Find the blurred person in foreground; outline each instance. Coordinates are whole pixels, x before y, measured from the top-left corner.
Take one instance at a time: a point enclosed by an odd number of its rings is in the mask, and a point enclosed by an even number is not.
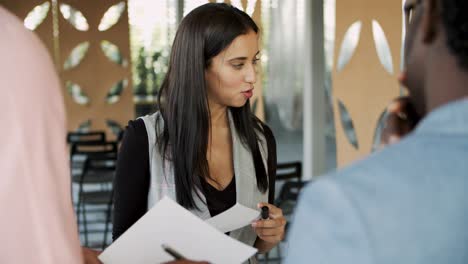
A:
[[[398,99],[389,108],[390,113],[383,139],[385,144],[394,143],[371,156],[339,171],[330,174],[307,186],[302,192],[289,237],[289,250],[286,263],[422,263],[468,263],[468,234],[466,224],[468,217],[468,196],[466,192],[468,185],[468,88],[468,0],[407,0],[405,6],[408,30],[405,42],[405,70],[400,79],[410,92],[409,98]]]
[[[2,142],[0,149],[0,209],[3,213],[0,222],[0,243],[2,250],[0,256],[0,263],[82,263],[77,230],[71,202],[70,183],[65,141],[65,113],[59,89],[60,85],[52,63],[47,52],[38,38],[26,29],[18,19],[0,7],[0,92],[1,96],[0,113],[1,126],[0,135]]]
[[[1,248],[0,263],[38,263],[50,264],[59,263],[76,264],[80,263],[93,264],[101,263],[97,257],[100,252],[84,247],[80,247],[77,228],[71,200],[70,176],[66,146],[66,119],[59,79],[49,55],[35,34],[25,29],[20,20],[0,6],[0,92],[2,101],[0,105],[0,137],[3,141],[0,151],[0,209],[3,213],[0,223],[0,244]],[[182,260],[174,263],[182,264],[187,263],[205,263]]]

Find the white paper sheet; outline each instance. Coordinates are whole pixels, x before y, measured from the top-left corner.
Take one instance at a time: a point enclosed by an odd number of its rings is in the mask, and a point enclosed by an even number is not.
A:
[[[261,212],[242,205],[237,202],[234,206],[222,213],[205,221],[214,227],[224,233],[232,231],[243,227],[251,224],[255,220],[259,218]]]
[[[213,264],[217,263],[236,264],[242,263],[255,254],[257,250],[227,236],[188,211],[169,198],[165,197],[160,201],[148,212],[103,252],[98,258],[105,264],[126,264],[130,263],[147,264],[154,264],[173,260],[173,258],[163,250],[162,244],[168,245],[186,258],[194,260],[205,260]]]

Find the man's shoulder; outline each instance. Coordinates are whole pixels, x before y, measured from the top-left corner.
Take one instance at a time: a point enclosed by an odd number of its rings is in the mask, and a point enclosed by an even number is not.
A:
[[[439,151],[430,143],[432,139],[423,138],[413,135],[399,143],[373,153],[361,159],[341,168],[318,177],[317,184],[330,184],[335,185],[344,191],[355,192],[363,192],[363,190],[372,190],[377,192],[381,189],[399,188],[394,185],[409,184],[417,184],[417,176],[428,168],[426,164],[428,159],[433,159],[430,154]],[[307,193],[307,187],[303,190]],[[438,162],[445,162],[439,159]],[[446,156],[447,160],[450,157]]]
[[[315,182],[303,189],[303,196],[312,196],[317,197],[318,192],[322,193],[323,199],[327,199],[328,193],[324,193],[318,190],[329,188],[335,188],[337,193],[359,203],[367,204],[371,207],[382,205],[391,208],[399,206],[395,201],[404,201],[409,200],[422,203],[426,199],[430,199],[435,191],[442,197],[447,197],[454,194],[451,190],[458,190],[458,186],[466,186],[468,179],[466,175],[467,163],[462,161],[460,157],[465,155],[468,147],[468,142],[463,143],[452,138],[446,138],[416,135],[410,135],[401,142],[383,149],[349,165],[319,177]]]

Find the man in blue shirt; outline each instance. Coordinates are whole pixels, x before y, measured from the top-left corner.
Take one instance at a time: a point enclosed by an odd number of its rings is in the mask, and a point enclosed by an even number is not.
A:
[[[393,263],[427,264],[432,263],[468,263],[468,197],[467,193],[468,183],[468,0],[408,0],[405,5],[408,29],[405,44],[405,61],[406,69],[401,79],[410,91],[410,100],[418,114],[423,117],[415,129],[401,141],[339,171],[325,176],[303,189],[289,236],[289,245],[286,263]],[[402,120],[407,118],[404,112],[399,114]]]

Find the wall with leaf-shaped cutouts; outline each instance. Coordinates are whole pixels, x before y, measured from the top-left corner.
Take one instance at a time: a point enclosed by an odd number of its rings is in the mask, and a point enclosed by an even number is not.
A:
[[[61,76],[66,88],[65,100],[69,114],[70,129],[74,129],[90,123],[91,129],[105,129],[110,132],[115,127],[109,124],[124,126],[128,120],[134,118],[133,93],[131,88],[129,30],[127,6],[127,1],[117,0],[98,1],[68,0],[61,0],[58,5],[59,13],[58,19],[60,27],[60,63],[62,67]]]
[[[333,87],[332,89],[336,132],[337,152],[337,166],[343,166],[370,153],[387,104],[393,98],[399,95],[399,85],[397,79],[400,62],[402,20],[401,0],[376,1],[372,0],[336,0],[336,13],[335,54],[332,76]]]
[[[134,110],[131,81],[129,30],[127,5],[127,0],[62,0],[42,1],[30,0],[26,1],[6,0],[5,6],[23,20],[26,27],[37,32],[51,52],[63,83],[63,90],[64,100],[67,108],[68,130],[104,130],[108,132],[109,136],[113,135],[116,127],[123,127],[129,119],[134,118]],[[44,16],[43,20],[39,19]]]
[[[1,0],[0,4],[24,21],[25,26],[29,29],[35,31],[47,48],[53,57],[54,52],[53,23],[53,19],[52,0],[30,0],[26,1],[10,0]]]

